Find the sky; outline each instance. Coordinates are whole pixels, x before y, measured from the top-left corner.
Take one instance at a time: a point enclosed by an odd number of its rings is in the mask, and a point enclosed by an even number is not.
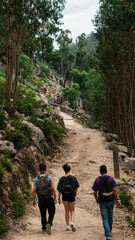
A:
[[[84,33],[87,35],[94,31],[94,27],[92,21],[99,7],[99,0],[66,0],[67,2],[65,6],[65,8],[63,12],[63,17],[62,21],[64,24],[60,27],[65,30],[68,29],[72,32],[72,36],[74,43],[76,38],[77,37],[83,33]]]

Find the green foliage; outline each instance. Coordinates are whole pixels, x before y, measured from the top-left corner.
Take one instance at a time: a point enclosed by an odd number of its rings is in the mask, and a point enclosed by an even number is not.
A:
[[[30,60],[30,58],[26,55],[25,54],[21,54],[19,62],[19,69],[20,77],[21,77],[27,66]],[[28,79],[29,80],[33,78],[34,76],[34,67],[32,62],[28,67],[26,73],[24,75],[24,79]]]
[[[19,119],[13,119],[11,122],[11,126],[13,126],[16,130],[20,130],[20,132],[22,132],[26,137],[27,135],[27,137],[29,140],[32,134],[30,127],[26,124],[21,122],[21,120]]]
[[[0,161],[0,182],[1,182],[4,176],[5,170],[5,169]]]
[[[64,133],[65,133],[65,129],[62,125],[62,127],[58,126],[55,122],[48,120],[46,120],[42,121],[38,120],[36,116],[32,116],[30,120],[30,122],[31,122],[35,125],[42,129],[43,132],[46,138],[48,143],[49,143],[51,147],[55,147],[56,144],[60,144],[61,141]]]
[[[133,226],[134,229],[135,227],[135,216],[133,221],[133,218],[130,216],[126,216],[126,220]]]
[[[77,108],[76,101],[78,97],[79,97],[81,93],[79,91],[79,84],[77,83],[73,83],[73,84],[72,86],[68,86],[64,89],[63,90],[63,94],[67,99],[69,101],[70,105],[71,108],[75,109]]]
[[[11,196],[13,203],[12,209],[15,217],[19,217],[23,215],[25,213],[26,207],[25,201],[21,194],[19,192],[15,191],[11,194]]]
[[[50,74],[50,70],[46,63],[40,63],[40,77],[44,78],[48,78]]]
[[[126,206],[127,207],[131,205],[131,204],[130,200],[133,198],[124,191],[120,191],[122,192],[119,192],[119,194],[121,201],[122,205]]]
[[[0,75],[0,105],[2,102],[3,98],[3,94],[5,86],[5,77],[1,77]]]
[[[0,113],[0,130],[3,130],[6,126],[5,118],[4,113]]]
[[[19,130],[13,131],[15,130],[8,129],[10,130],[6,129],[6,139],[7,139],[12,142],[13,142],[14,145],[16,149],[20,149],[26,146],[30,143],[30,139],[23,133]]]
[[[2,165],[7,171],[12,172],[12,165],[10,161],[5,157],[2,159]]]
[[[4,215],[0,213],[0,238],[4,239],[2,238],[6,237],[6,235],[9,229],[9,227],[6,223],[6,220]]]
[[[36,108],[40,108],[41,106],[39,99],[38,101],[35,95],[32,91],[26,91],[26,89],[24,89],[20,95],[17,101],[17,109],[20,113],[24,113],[26,115],[31,115],[33,113],[33,109]]]
[[[48,106],[46,106],[46,110],[49,110],[51,113],[53,111],[53,107],[50,105]]]

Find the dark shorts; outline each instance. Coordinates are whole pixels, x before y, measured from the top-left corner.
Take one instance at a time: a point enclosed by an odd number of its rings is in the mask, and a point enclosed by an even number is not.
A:
[[[66,196],[62,195],[62,199],[63,201],[74,202],[75,200],[75,196]]]

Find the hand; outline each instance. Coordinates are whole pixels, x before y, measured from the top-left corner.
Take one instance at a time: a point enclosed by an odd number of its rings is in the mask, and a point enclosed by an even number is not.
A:
[[[55,199],[54,198],[54,203],[57,204],[57,200]]]
[[[32,201],[33,207],[36,207],[36,201],[34,201],[33,203]]]
[[[118,201],[118,207],[121,208],[121,201]]]
[[[59,198],[58,203],[61,204],[61,199],[60,200]]]

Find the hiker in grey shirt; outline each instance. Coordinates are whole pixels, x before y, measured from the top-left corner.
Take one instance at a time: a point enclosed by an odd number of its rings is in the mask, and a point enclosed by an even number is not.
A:
[[[51,234],[51,228],[55,212],[55,205],[57,202],[56,197],[56,193],[52,178],[51,176],[46,174],[46,166],[45,164],[41,164],[39,165],[40,175],[35,178],[33,190],[32,201],[34,208],[36,205],[36,203],[35,198],[37,193],[38,199],[38,205],[40,210],[42,227],[43,233],[46,233]],[[47,221],[46,214],[46,210],[48,210],[48,219]]]

